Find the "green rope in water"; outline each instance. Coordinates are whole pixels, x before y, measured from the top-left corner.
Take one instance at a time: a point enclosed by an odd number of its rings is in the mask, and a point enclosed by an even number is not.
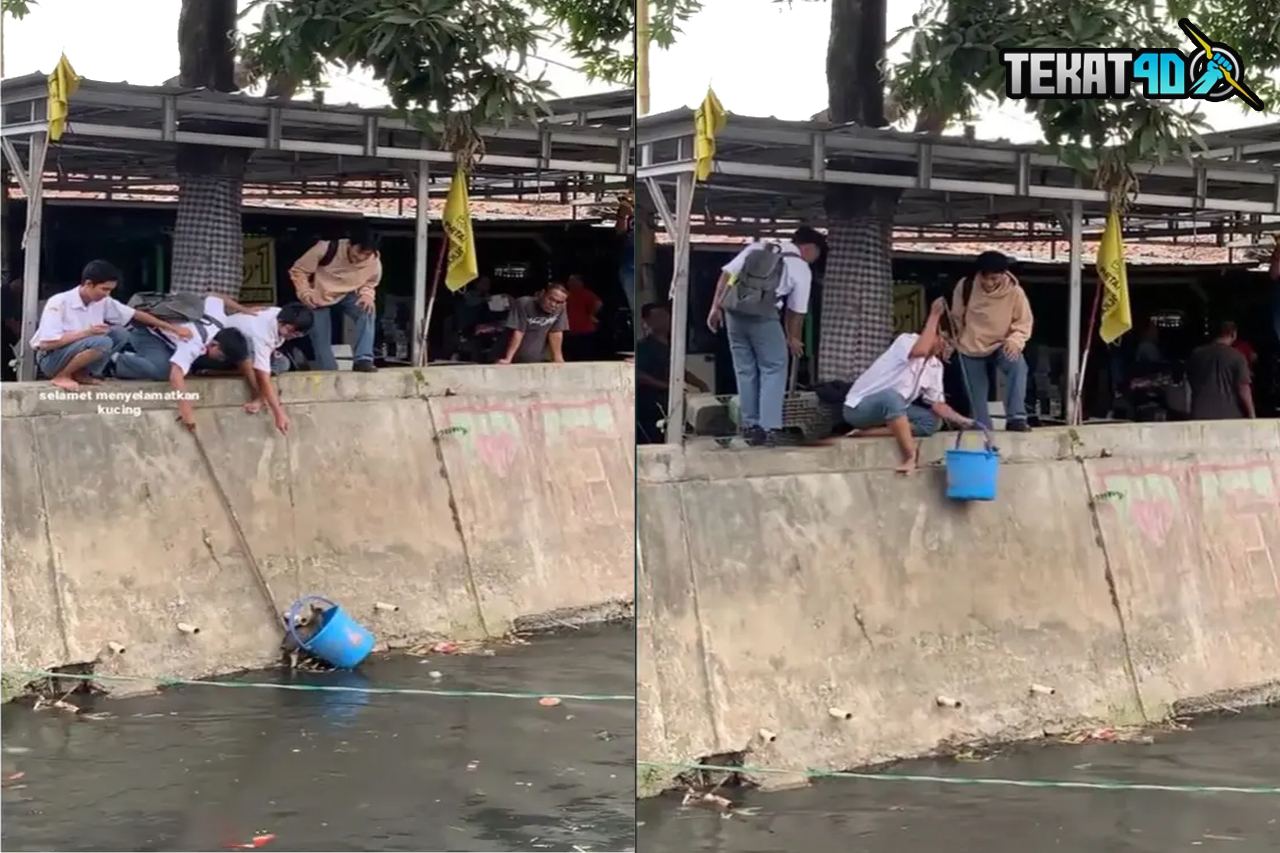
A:
[[[272,689],[306,692],[339,692],[365,694],[412,695],[464,698],[498,698],[532,700],[551,697],[566,701],[595,702],[635,702],[635,696],[623,694],[578,694],[478,691],[386,687],[361,687],[336,685],[233,681],[211,681],[160,676],[152,677],[90,674],[68,674],[49,671],[32,670],[17,672],[24,677],[110,682],[156,683],[165,687],[182,685],[187,686]]]
[[[889,781],[962,785],[976,785],[1047,789],[1067,789],[1113,791],[1142,791],[1159,792],[1280,795],[1280,786],[1237,787],[1233,786],[1149,784],[1106,780],[1092,781],[1036,780],[907,774],[885,772],[881,773],[808,769],[802,772],[812,778],[837,778],[876,781]],[[791,774],[795,772],[782,769],[747,766],[733,767],[710,765],[637,761],[638,765],[676,771],[698,770],[741,773],[751,775]]]

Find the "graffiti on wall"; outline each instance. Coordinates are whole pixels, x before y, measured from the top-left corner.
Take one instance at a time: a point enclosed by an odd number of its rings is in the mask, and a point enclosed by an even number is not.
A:
[[[1121,525],[1137,533],[1139,539],[1152,549],[1177,549],[1253,573],[1280,593],[1280,570],[1273,553],[1280,545],[1280,463],[1268,459],[1236,463],[1199,463],[1136,468],[1117,468],[1100,472],[1099,484],[1109,499],[1102,503]]]
[[[618,509],[605,458],[618,452],[624,437],[610,399],[600,398],[574,401],[475,402],[449,401],[442,404],[442,429],[454,431],[467,459],[474,459],[500,479],[512,476],[522,451],[542,473],[538,475],[559,505],[582,518],[617,518]],[[549,468],[561,476],[545,476]]]

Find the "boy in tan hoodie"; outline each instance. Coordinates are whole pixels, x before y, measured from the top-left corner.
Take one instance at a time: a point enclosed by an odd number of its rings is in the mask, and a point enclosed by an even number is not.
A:
[[[956,347],[970,397],[971,415],[974,420],[990,428],[988,366],[994,363],[1006,379],[1006,428],[1011,431],[1029,431],[1026,409],[1028,367],[1023,352],[1033,331],[1033,315],[1026,294],[1009,270],[1009,259],[1000,252],[989,251],[977,256],[974,275],[958,282],[952,296],[950,313]]]
[[[375,372],[374,357],[376,291],[382,274],[378,235],[361,230],[348,239],[318,242],[291,267],[290,276],[299,300],[314,311],[310,334],[316,367],[321,370],[337,370],[337,364],[332,347],[332,308],[354,319],[356,325],[352,369],[358,372]]]

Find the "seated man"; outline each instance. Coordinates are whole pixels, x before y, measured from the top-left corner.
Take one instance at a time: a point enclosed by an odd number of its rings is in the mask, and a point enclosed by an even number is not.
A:
[[[35,361],[40,372],[59,388],[70,391],[77,390],[81,384],[98,384],[112,355],[126,341],[125,325],[133,321],[154,330],[161,330],[181,340],[190,339],[192,332],[120,303],[111,296],[121,276],[120,271],[106,260],[93,260],[83,269],[80,286],[52,296],[44,307],[39,325],[30,343],[35,352]]]
[[[844,403],[844,420],[855,429],[848,436],[855,437],[890,435],[897,441],[903,462],[894,470],[904,474],[911,474],[918,464],[918,449],[914,438],[928,436],[937,431],[940,418],[964,429],[975,424],[954,410],[944,401],[942,358],[946,355],[947,344],[937,328],[946,309],[946,301],[938,298],[932,305],[922,334],[902,334],[851,386]]]
[[[159,381],[167,377],[173,389],[179,392],[186,392],[185,380],[197,358],[207,355],[221,362],[233,365],[247,377],[252,371],[251,352],[249,343],[243,332],[235,328],[226,328],[228,308],[240,314],[244,309],[232,301],[218,296],[209,296],[204,299],[204,317],[199,321],[182,324],[177,331],[187,331],[188,335],[137,328],[131,330],[128,347],[113,356],[118,378]],[[184,397],[178,401],[179,418],[189,430],[195,427],[192,402]]]
[[[289,370],[288,359],[278,354],[279,348],[287,341],[308,335],[314,323],[313,310],[300,303],[294,303],[281,308],[268,308],[260,311],[235,313],[227,319],[227,325],[242,332],[248,341],[252,352],[252,359],[247,368],[241,367],[253,397],[244,407],[250,414],[256,414],[265,404],[272,415],[277,429],[282,433],[288,433],[289,420],[270,377]],[[231,362],[225,362],[227,367],[232,367]]]

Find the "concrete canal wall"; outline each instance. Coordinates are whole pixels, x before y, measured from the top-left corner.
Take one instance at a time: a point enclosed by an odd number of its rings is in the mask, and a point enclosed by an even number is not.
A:
[[[907,480],[893,473],[889,441],[850,441],[837,448],[767,452],[642,447],[638,458],[640,758],[655,762],[681,762],[751,747],[750,764],[791,769],[841,769],[928,752],[947,740],[1036,736],[1049,727],[1087,720],[1130,722],[1159,719],[1176,700],[1261,686],[1280,679],[1280,423],[1272,420],[1209,424],[1120,425],[1000,436],[1003,456],[998,502],[961,506],[946,503],[942,469],[928,469]],[[928,442],[925,459],[938,460],[945,446],[941,437]],[[938,707],[939,694],[961,701],[960,708]],[[1053,695],[1032,692],[1032,684],[1054,688]],[[778,735],[773,743],[760,740],[762,728]]]
[[[278,659],[280,635],[234,530],[233,513],[281,608],[305,593],[323,593],[390,641],[437,634],[464,639],[501,634],[526,617],[617,610],[634,596],[634,397],[631,365],[621,363],[501,367],[452,367],[284,376],[279,387],[293,422],[288,438],[276,434],[269,414],[246,415],[243,384],[233,380],[196,381],[198,435],[231,506],[228,512],[192,437],[176,423],[172,402],[126,402],[144,409],[139,415],[99,413],[99,401],[50,400],[48,385],[5,386],[2,399],[0,487],[3,491],[3,661],[6,671],[90,660],[110,641],[126,646],[126,654],[112,657],[111,670],[122,674],[197,676],[266,664]],[[163,392],[162,385],[105,385],[102,390]],[[179,621],[201,628],[197,636],[178,631]],[[375,601],[398,605],[395,612],[374,608]]]

